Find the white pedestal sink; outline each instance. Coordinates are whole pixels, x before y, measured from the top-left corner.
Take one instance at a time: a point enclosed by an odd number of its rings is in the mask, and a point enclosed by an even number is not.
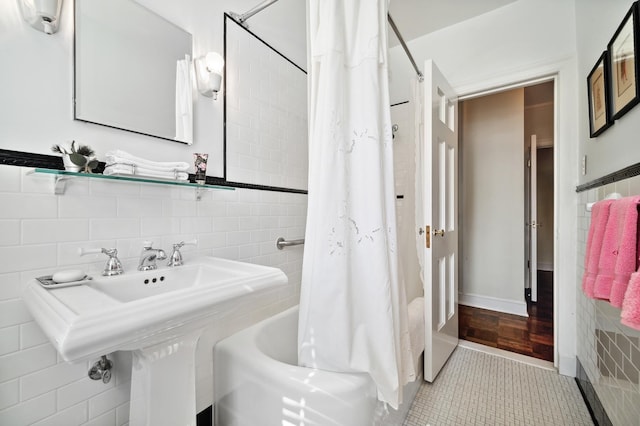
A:
[[[280,269],[210,257],[203,257],[186,265],[143,272],[127,272],[121,276],[96,278],[88,284],[46,290],[35,280],[30,281],[25,288],[23,299],[33,316],[66,362],[96,357],[120,350],[132,350],[133,356],[130,425],[195,425],[195,350],[202,330],[221,319],[246,297],[254,298],[287,283],[287,278]]]

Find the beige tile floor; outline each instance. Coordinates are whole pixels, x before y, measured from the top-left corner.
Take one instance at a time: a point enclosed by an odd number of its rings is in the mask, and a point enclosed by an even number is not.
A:
[[[594,425],[574,379],[570,377],[562,376],[552,370],[541,368],[498,356],[460,347],[458,347],[433,384],[423,382],[405,420],[404,426],[481,425]]]

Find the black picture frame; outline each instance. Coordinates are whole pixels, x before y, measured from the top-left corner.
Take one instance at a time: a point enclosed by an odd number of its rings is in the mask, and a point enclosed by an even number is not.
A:
[[[637,60],[638,52],[638,1],[632,5],[614,34],[607,47],[609,59],[610,91],[610,98],[612,120],[619,119],[640,101],[640,87],[639,80],[640,68]]]
[[[611,117],[610,86],[610,75],[608,51],[604,51],[599,58],[587,77],[590,137],[595,138],[611,126],[614,122]]]

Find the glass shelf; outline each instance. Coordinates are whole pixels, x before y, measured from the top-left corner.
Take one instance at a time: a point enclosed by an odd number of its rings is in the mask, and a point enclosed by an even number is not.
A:
[[[154,178],[130,175],[106,175],[94,173],[82,173],[63,170],[36,168],[29,173],[54,175],[56,180],[55,187],[55,194],[59,195],[64,194],[67,181],[73,179],[80,179],[84,178],[108,180],[113,181],[126,181],[138,183],[142,183],[177,186],[184,187],[190,187],[196,189],[196,198],[200,201],[201,190],[228,190],[232,191],[236,188],[215,185],[199,184],[186,181],[173,180],[169,179],[158,179]]]

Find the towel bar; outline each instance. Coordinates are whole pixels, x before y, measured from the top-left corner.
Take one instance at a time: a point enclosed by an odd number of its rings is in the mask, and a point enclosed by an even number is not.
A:
[[[622,198],[622,195],[616,192],[617,193],[611,193],[607,195],[604,199],[618,199]],[[590,212],[591,210],[592,212],[592,208],[595,203],[596,202],[591,202],[586,204],[586,211]]]
[[[284,247],[304,244],[305,240],[303,239],[290,240],[286,240],[282,237],[279,237],[276,242],[276,247],[281,251]]]

